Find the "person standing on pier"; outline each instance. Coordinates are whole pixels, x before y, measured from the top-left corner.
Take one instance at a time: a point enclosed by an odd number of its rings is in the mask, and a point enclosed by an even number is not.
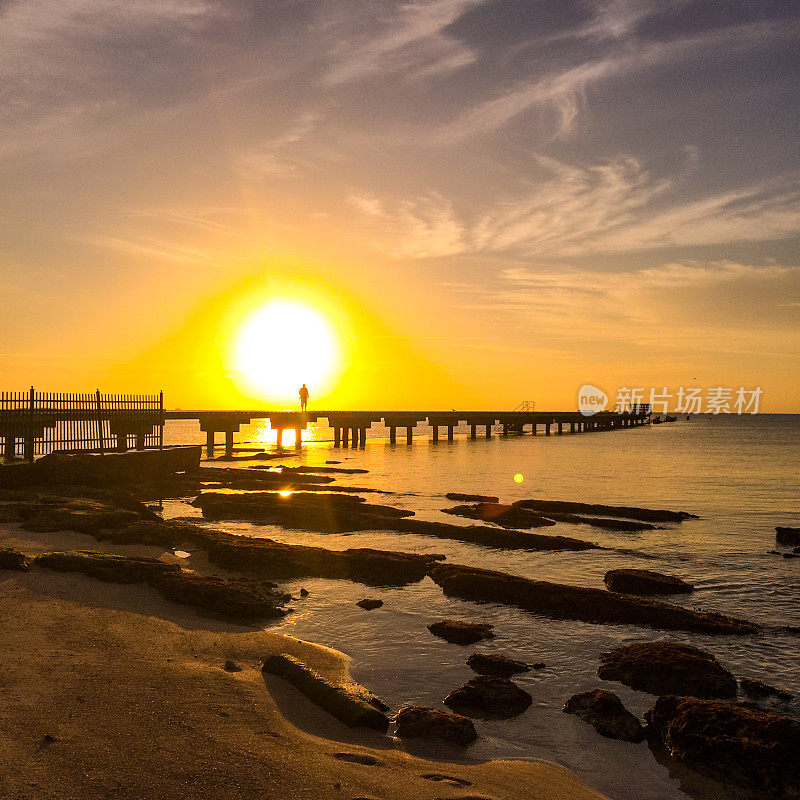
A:
[[[299,390],[299,394],[301,406],[301,412],[306,412],[309,393],[307,388],[304,383]]]

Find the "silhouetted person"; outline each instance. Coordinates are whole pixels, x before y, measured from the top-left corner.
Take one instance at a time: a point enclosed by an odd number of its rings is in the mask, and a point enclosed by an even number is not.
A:
[[[307,409],[307,405],[309,394],[308,389],[304,383],[299,390],[299,394],[301,405],[301,412],[305,412]]]

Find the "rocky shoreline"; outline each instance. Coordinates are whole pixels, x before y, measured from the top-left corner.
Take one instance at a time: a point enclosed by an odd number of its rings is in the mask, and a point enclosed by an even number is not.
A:
[[[645,570],[619,569],[607,572],[605,589],[567,585],[449,562],[441,555],[361,548],[337,550],[233,534],[190,522],[164,520],[145,503],[154,497],[175,497],[195,504],[208,520],[235,519],[323,533],[381,530],[469,542],[485,548],[576,551],[595,549],[595,544],[566,536],[529,533],[529,528],[579,523],[621,532],[647,532],[658,523],[677,525],[694,517],[685,512],[531,499],[504,506],[497,497],[451,492],[447,498],[472,503],[444,510],[488,524],[457,525],[416,519],[412,511],[369,502],[347,487],[331,486],[337,473],[358,474],[359,470],[320,469],[227,469],[212,467],[193,474],[163,476],[125,491],[101,483],[17,487],[3,491],[0,501],[0,520],[32,533],[75,531],[114,546],[198,550],[226,575],[201,574],[158,559],[81,549],[37,552],[0,548],[0,569],[28,574],[75,573],[108,583],[147,585],[165,599],[219,619],[250,621],[280,619],[292,598],[275,583],[299,578],[335,578],[377,587],[402,587],[430,578],[447,595],[475,602],[506,604],[546,618],[718,635],[751,636],[759,633],[759,626],[745,619],[688,608],[651,597],[692,592],[692,585],[681,578]],[[603,688],[577,694],[567,700],[564,709],[591,724],[600,735],[633,743],[646,739],[667,748],[675,762],[715,779],[776,797],[799,797],[797,780],[786,765],[799,754],[796,722],[757,706],[768,698],[790,703],[792,694],[744,677],[739,681],[710,655],[687,645],[666,641],[629,645],[600,657],[599,679],[620,682],[660,698],[641,721],[626,709],[616,694]],[[393,711],[356,683],[333,680],[295,656],[279,652],[262,659],[262,671],[284,680],[345,725],[384,732],[393,724],[400,740],[439,741],[455,747],[468,746],[479,734],[470,718],[504,719],[525,713],[534,698],[511,679],[543,664],[531,665],[497,653],[474,652],[465,662],[477,675],[442,698],[442,708],[406,705]],[[492,626],[445,620],[429,624],[430,632],[462,647],[493,636]],[[705,767],[706,754],[713,752],[718,760],[731,759],[731,769]],[[356,604],[370,610],[381,608],[383,601],[367,598]],[[777,528],[778,544],[785,544],[793,529]],[[237,674],[241,668],[230,660],[224,670]],[[720,750],[723,739],[734,742]]]

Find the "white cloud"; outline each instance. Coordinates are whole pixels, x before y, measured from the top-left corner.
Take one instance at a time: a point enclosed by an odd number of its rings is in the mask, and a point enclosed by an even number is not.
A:
[[[453,71],[473,62],[475,56],[467,46],[444,33],[443,29],[460,17],[465,11],[485,0],[412,0],[397,4],[387,13],[370,15],[365,34],[359,36],[352,31],[352,18],[348,16],[346,22],[348,29],[346,40],[333,50],[331,66],[326,76],[327,82],[334,85],[363,79],[377,73],[410,73],[419,77]]]

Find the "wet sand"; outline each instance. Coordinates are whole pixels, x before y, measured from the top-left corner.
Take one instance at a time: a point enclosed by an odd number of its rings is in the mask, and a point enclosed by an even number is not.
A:
[[[332,680],[349,681],[347,657],[336,651],[272,632],[215,620],[165,600],[145,584],[121,585],[34,568],[28,573],[0,571],[0,764],[0,797],[16,800],[83,800],[87,798],[221,798],[376,798],[496,798],[597,800],[602,797],[563,768],[545,762],[497,761],[477,763],[452,748],[417,742],[410,746],[372,732],[351,730],[321,711],[277,678],[261,676],[262,658],[277,651],[295,655]],[[29,554],[55,549],[100,548],[92,537],[66,532],[43,534],[25,532],[15,525],[0,523],[0,546],[13,546]],[[336,753],[370,754],[380,763],[367,765],[335,758]],[[102,549],[128,554],[161,555],[155,548],[114,546]],[[238,662],[243,671],[230,674],[221,668],[227,658]]]

